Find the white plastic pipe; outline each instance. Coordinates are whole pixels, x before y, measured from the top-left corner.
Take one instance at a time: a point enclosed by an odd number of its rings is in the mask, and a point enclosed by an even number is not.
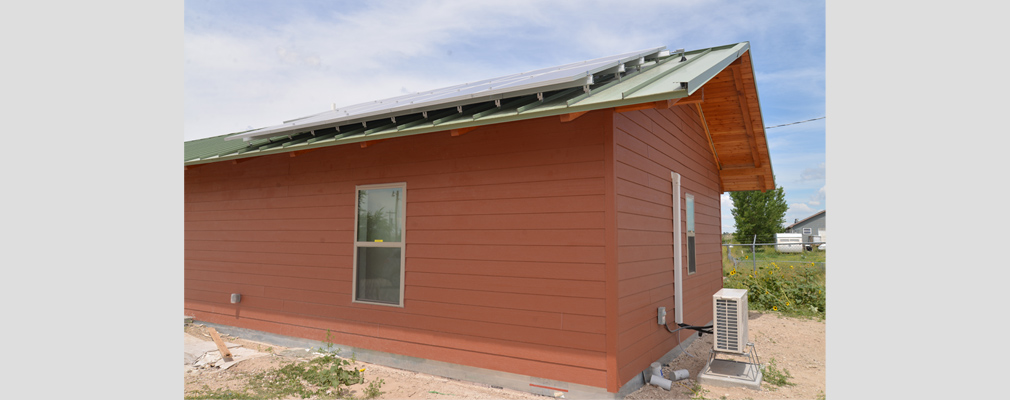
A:
[[[671,171],[673,196],[673,225],[674,247],[674,269],[675,323],[679,325],[683,322],[682,254],[681,223],[681,180],[680,174]]]
[[[679,369],[681,370],[677,370],[673,371],[672,381],[677,381],[689,378],[689,371],[686,369]]]
[[[668,391],[670,390],[673,382],[669,380],[657,375],[651,375],[649,383],[653,385],[658,386]]]

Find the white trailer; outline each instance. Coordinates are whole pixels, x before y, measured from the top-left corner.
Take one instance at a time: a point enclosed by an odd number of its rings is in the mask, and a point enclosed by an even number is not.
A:
[[[803,251],[802,244],[803,238],[801,233],[776,233],[776,243],[775,247],[776,251],[784,253],[799,253]]]

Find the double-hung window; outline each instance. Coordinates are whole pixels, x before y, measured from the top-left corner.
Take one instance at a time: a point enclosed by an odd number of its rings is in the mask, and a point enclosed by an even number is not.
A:
[[[404,252],[405,190],[405,183],[357,186],[356,191],[357,202],[356,206],[353,279],[352,298],[354,302],[371,303],[403,307]]]

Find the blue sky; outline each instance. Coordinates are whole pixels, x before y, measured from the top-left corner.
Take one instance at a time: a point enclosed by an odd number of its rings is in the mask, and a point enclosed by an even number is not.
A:
[[[185,2],[184,121],[185,141],[278,124],[282,121],[356,103],[657,46],[692,50],[749,40],[765,126],[772,126],[825,117],[825,5],[823,1],[636,1],[628,4],[605,1],[388,1],[382,2],[189,0]],[[826,208],[825,175],[825,119],[768,129],[767,137],[777,184],[785,189],[788,204],[787,224]],[[728,193],[722,196],[723,231],[734,231]]]

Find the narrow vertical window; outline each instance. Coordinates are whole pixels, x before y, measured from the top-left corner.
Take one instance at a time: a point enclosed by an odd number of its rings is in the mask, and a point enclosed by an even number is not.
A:
[[[696,272],[695,232],[694,197],[690,194],[685,194],[685,205],[687,230],[688,264],[688,274],[692,274]]]
[[[405,183],[396,184],[357,186],[356,191],[357,202],[355,223],[356,227],[354,249],[354,264],[352,297],[355,302],[363,302],[403,306],[404,248],[404,237]]]

